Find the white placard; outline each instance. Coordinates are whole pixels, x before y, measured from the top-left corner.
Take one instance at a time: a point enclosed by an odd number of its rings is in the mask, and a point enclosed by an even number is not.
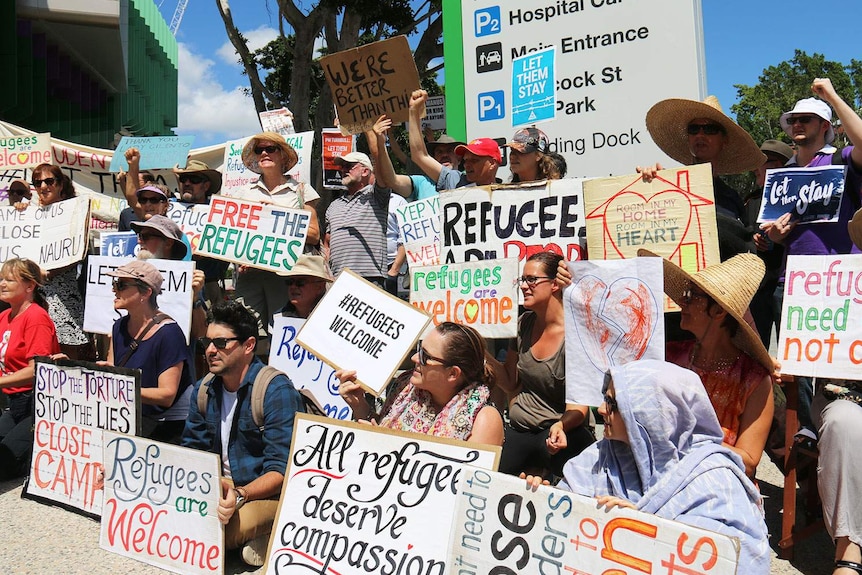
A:
[[[186,235],[190,245],[194,248],[197,246],[204,228],[209,208],[208,204],[192,204],[177,202],[169,202],[169,206],[167,216],[179,226],[182,232]]]
[[[10,206],[0,206],[0,262],[16,257],[29,259],[36,262],[44,270],[58,269],[81,261],[86,253],[88,237],[89,201],[86,197],[76,197],[43,207],[37,207],[35,201],[22,211]]]
[[[396,216],[398,224],[400,237],[406,252],[408,266],[419,266],[436,265],[440,263],[442,231],[439,196],[435,195],[432,197],[408,203],[396,209]]]
[[[242,160],[242,151],[250,137],[247,137],[225,142],[223,152],[222,175],[222,185],[218,193],[227,196],[231,196],[232,194],[250,186],[258,178],[258,174],[248,169],[244,164]]]

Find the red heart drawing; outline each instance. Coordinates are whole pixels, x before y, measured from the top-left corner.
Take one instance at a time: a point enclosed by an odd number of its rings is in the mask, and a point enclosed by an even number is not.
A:
[[[679,190],[664,190],[647,198],[639,192],[626,191],[616,194],[606,205],[604,222],[606,235],[614,249],[621,258],[628,259],[636,257],[638,248],[648,249],[669,258],[676,252],[689,230],[694,214],[691,199]]]
[[[663,321],[660,305],[646,283],[634,277],[625,277],[614,280],[609,287],[602,279],[592,275],[586,275],[571,287],[573,291],[569,299],[576,304],[572,307],[578,337],[587,358],[603,374],[609,367],[640,359],[646,352],[658,321]]]

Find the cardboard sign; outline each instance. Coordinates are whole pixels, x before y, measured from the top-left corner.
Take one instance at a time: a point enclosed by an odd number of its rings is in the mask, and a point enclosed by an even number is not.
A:
[[[739,558],[738,541],[728,536],[630,509],[598,509],[595,499],[542,485],[535,492],[525,487],[525,479],[468,467],[460,484],[449,557],[450,565],[462,565],[460,573],[513,574],[517,573],[564,574],[684,573],[702,575],[736,575]]]
[[[521,263],[535,252],[552,251],[571,261],[582,259],[582,249],[578,239],[584,226],[584,212],[580,179],[564,179],[536,185],[494,187],[481,187],[459,188],[439,195],[443,220],[443,262],[450,263],[487,259],[517,258]]]
[[[30,475],[26,490],[28,496],[48,500],[97,516],[101,514],[103,491],[98,487],[103,460],[102,445],[102,430],[131,434],[140,432],[141,413],[139,371],[66,360],[51,361],[47,358],[38,358],[35,364],[34,393],[34,441]]]
[[[555,72],[556,50],[553,46],[512,59],[511,111],[512,125],[515,127],[554,119],[556,110],[556,76]],[[480,55],[489,58],[493,57],[493,52],[484,52]]]
[[[296,335],[305,323],[305,319],[285,317],[277,313],[273,318],[272,335],[272,344],[270,348],[269,364],[287,374],[297,389],[308,389],[316,398],[328,417],[344,420],[352,418],[352,411],[338,392],[339,381],[334,375],[335,369],[301,346],[296,340]]]
[[[408,121],[410,94],[420,88],[418,73],[406,36],[398,36],[340,52],[321,58],[321,65],[331,90],[342,132],[346,134],[357,134],[370,129],[381,115],[385,114],[395,122]]]
[[[403,360],[413,348],[413,344],[431,320],[426,314],[377,287],[345,268],[340,274],[310,316],[296,338],[300,345],[333,366],[342,369],[356,370],[358,382],[376,394],[382,392]]]
[[[140,246],[136,233],[132,231],[126,232],[109,232],[100,234],[100,254],[108,257],[135,258],[140,250]]]
[[[141,153],[139,169],[143,170],[165,168],[171,168],[175,166],[185,166],[194,141],[194,136],[163,136],[137,137],[123,136],[120,141],[111,159],[110,172],[128,171],[129,167],[125,157],[125,152],[131,148],[137,148]]]
[[[426,114],[422,121],[422,127],[434,130],[446,130],[445,96],[429,96],[425,103]]]
[[[608,368],[640,359],[664,359],[663,265],[661,258],[634,258],[627,260],[588,260],[568,263],[573,280],[563,293],[566,334],[566,403],[597,406],[603,402],[601,388]]]
[[[114,322],[126,315],[126,310],[113,310],[114,293],[111,285],[113,278],[106,274],[133,259],[126,257],[90,256],[88,260],[87,281],[84,321],[84,330],[93,333],[111,334]],[[194,262],[154,259],[147,260],[158,269],[164,278],[162,287],[163,293],[158,295],[159,309],[174,319],[183,331],[188,342],[190,337],[192,302],[192,278],[195,267]]]
[[[177,224],[185,235],[189,243],[193,249],[197,246],[204,228],[208,214],[209,208],[208,204],[190,204],[178,202],[169,202],[169,206],[167,216]]]
[[[435,196],[412,202],[400,207],[396,208],[396,214],[400,237],[406,252],[408,266],[417,266],[436,265],[440,263],[442,228],[440,215],[439,196]]]
[[[51,138],[50,133],[35,134],[14,136],[0,136],[0,171],[31,168],[43,163],[52,164]]]
[[[216,195],[212,196],[201,237],[194,253],[273,272],[288,271],[294,266],[298,257],[302,254],[310,220],[310,212]]]
[[[859,366],[862,362],[862,254],[836,255],[788,256],[785,274],[785,287],[778,345],[778,358],[783,373],[815,377],[846,379],[860,379]]]
[[[338,128],[324,128],[321,133],[322,141],[323,187],[329,190],[345,190],[338,167],[333,160],[337,157],[343,156],[355,150],[355,141],[356,137],[352,135],[343,135]]]
[[[518,259],[511,258],[499,260],[483,260],[476,262],[410,268],[410,303],[431,316],[434,326],[446,321],[467,325],[476,329],[482,336],[492,338],[508,338],[517,336],[518,302],[519,291],[516,281],[518,273]]]
[[[104,508],[101,520],[100,548],[180,574],[203,574],[222,573],[224,564],[223,531],[217,512],[220,489],[220,464],[218,455],[140,438],[104,432]]]
[[[786,213],[792,213],[791,220],[800,223],[825,222],[837,222],[844,190],[846,166],[823,166],[825,167],[772,169],[767,170],[758,222],[774,221]]]
[[[290,134],[294,134],[295,130],[293,122],[293,114],[288,108],[284,107],[278,109],[259,112],[259,117],[263,130],[277,133],[286,136]]]
[[[448,574],[446,557],[455,503],[465,463],[491,470],[496,467],[501,448],[390,430],[298,414],[295,421],[289,461],[278,514],[270,542],[265,573],[346,573],[396,572],[395,565],[404,565],[403,573]]]
[[[76,197],[43,207],[37,207],[35,201],[22,211],[10,206],[0,206],[0,262],[16,257],[33,260],[44,270],[48,271],[77,263],[83,259],[88,245],[89,200],[85,197]]]

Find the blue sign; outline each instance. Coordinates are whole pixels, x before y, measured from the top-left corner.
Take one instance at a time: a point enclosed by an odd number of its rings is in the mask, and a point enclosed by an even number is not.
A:
[[[501,14],[499,6],[491,6],[486,8],[474,11],[474,28],[475,36],[478,37],[501,33]]]
[[[127,232],[114,232],[101,234],[101,255],[113,257],[136,257],[139,249],[137,234],[131,230]]]
[[[501,89],[496,91],[481,93],[478,96],[478,117],[479,121],[488,121],[501,119],[505,117],[505,94]]]
[[[185,167],[190,150],[194,141],[194,136],[169,136],[135,137],[123,136],[114,152],[110,166],[110,172],[128,171],[128,164],[125,157],[125,152],[130,148],[137,148],[141,154],[139,166],[140,170],[173,168],[175,166]]]
[[[556,110],[555,99],[555,47],[550,47],[540,51],[532,52],[512,60],[512,127],[554,119]]]
[[[774,221],[786,213],[792,212],[791,220],[801,223],[822,222],[837,222],[844,189],[845,173],[845,166],[824,166],[808,168],[790,168],[767,170],[760,212],[758,216],[758,222]]]

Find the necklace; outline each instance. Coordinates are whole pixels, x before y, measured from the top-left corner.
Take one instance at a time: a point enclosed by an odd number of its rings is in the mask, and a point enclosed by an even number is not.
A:
[[[692,349],[689,355],[689,364],[694,368],[706,372],[718,372],[727,370],[734,365],[740,356],[740,352],[737,352],[734,356],[714,359],[706,362],[698,361],[697,357],[697,352],[699,348],[699,344],[696,344]]]

